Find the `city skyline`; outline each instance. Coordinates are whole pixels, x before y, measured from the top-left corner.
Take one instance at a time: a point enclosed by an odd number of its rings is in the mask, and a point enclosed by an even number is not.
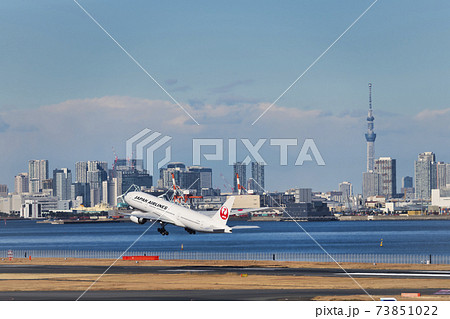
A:
[[[439,161],[450,162],[445,131],[450,117],[447,68],[449,44],[440,39],[448,38],[450,3],[430,5],[419,1],[378,2],[255,125],[251,124],[372,2],[357,0],[345,2],[267,4],[255,6],[253,2],[210,3],[157,3],[137,2],[132,5],[120,2],[102,3],[79,2],[200,122],[199,127],[158,87],[75,5],[69,2],[43,1],[38,4],[2,3],[0,25],[5,31],[0,36],[4,47],[0,80],[0,146],[5,152],[1,159],[0,183],[12,187],[16,175],[27,170],[22,164],[33,158],[47,158],[55,169],[90,158],[113,163],[113,146],[121,158],[125,157],[125,141],[146,126],[173,137],[173,158],[189,164],[191,138],[248,138],[254,143],[260,138],[282,137],[297,138],[300,146],[306,138],[313,138],[326,163],[324,168],[309,162],[300,167],[293,166],[298,150],[293,148],[287,166],[268,164],[266,174],[266,188],[278,191],[292,187],[311,187],[318,190],[335,189],[340,182],[349,180],[357,194],[361,192],[361,174],[366,166],[364,132],[367,103],[367,83],[373,83],[377,138],[376,156],[389,156],[397,160],[397,185],[403,176],[414,176],[414,160],[420,152],[433,151]],[[231,176],[233,168],[222,163],[205,163],[217,173],[213,184],[222,185],[219,174]],[[279,153],[266,149],[263,157],[274,163]],[[242,152],[236,160],[242,161],[249,154]]]

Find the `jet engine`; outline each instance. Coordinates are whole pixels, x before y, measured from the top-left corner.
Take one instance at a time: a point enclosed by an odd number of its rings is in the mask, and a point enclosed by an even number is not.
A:
[[[143,218],[141,218],[131,215],[130,218],[131,221],[137,224],[143,224],[147,222],[147,219]]]

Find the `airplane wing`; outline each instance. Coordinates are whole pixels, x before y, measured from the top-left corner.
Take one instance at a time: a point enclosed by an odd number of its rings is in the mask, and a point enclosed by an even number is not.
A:
[[[257,226],[250,226],[239,225],[231,227],[233,230],[236,229],[257,229],[261,227]]]
[[[232,215],[237,215],[246,214],[254,212],[270,211],[274,209],[271,207],[259,207],[261,208],[257,208],[239,209],[233,209],[231,212]]]

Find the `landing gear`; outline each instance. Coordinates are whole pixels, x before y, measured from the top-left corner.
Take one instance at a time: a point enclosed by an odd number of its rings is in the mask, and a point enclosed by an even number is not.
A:
[[[161,225],[162,227],[157,229],[160,234],[164,236],[165,235],[169,235],[169,232],[165,229],[166,223],[161,223]]]
[[[190,234],[196,234],[196,231],[189,228],[185,228],[186,231]]]

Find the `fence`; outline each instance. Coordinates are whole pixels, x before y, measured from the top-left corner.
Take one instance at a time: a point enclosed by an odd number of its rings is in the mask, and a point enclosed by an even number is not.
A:
[[[450,255],[433,255],[425,254],[421,255],[385,254],[357,254],[349,253],[331,254],[333,260],[327,254],[321,253],[274,252],[203,252],[181,251],[129,251],[123,255],[130,256],[141,256],[145,255],[150,256],[157,255],[160,259],[173,260],[177,259],[196,260],[255,260],[262,261],[266,260],[287,261],[324,262],[331,262],[336,261],[340,263],[344,262],[365,263],[386,263],[409,264],[421,264],[425,263],[440,264],[450,264]],[[20,250],[12,250],[14,258],[28,258],[29,256],[39,258],[86,258],[109,259],[116,259],[122,257],[123,251],[80,250]],[[0,250],[0,258],[8,258],[8,250]]]

